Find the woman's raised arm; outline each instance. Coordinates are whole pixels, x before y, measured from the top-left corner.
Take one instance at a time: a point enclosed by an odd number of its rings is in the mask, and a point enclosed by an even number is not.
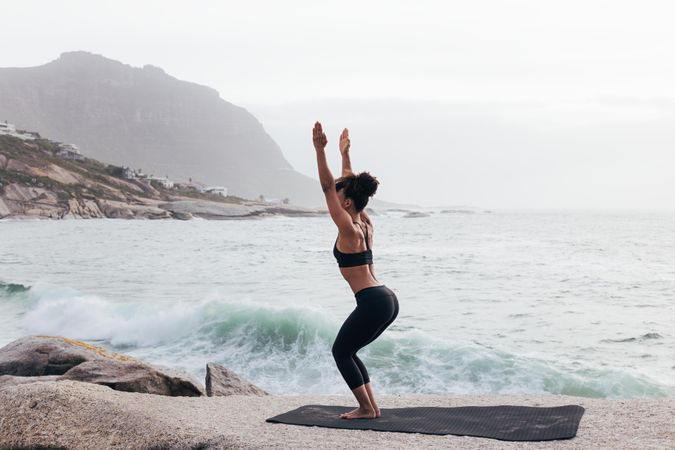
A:
[[[325,152],[325,148],[327,143],[327,138],[322,129],[320,122],[316,121],[313,131],[313,143],[316,151],[319,180],[324,193],[332,186],[334,189],[335,181],[327,163]]]
[[[316,121],[313,131],[313,141],[316,152],[320,184],[325,195],[327,205],[330,215],[340,232],[350,234],[354,233],[351,217],[341,206],[335,187],[335,181],[327,163],[325,152],[325,147],[327,143],[327,139],[320,123]]]
[[[347,128],[345,128],[342,133],[340,137],[339,143],[340,151],[342,158],[342,177],[353,174],[351,167],[351,163],[349,153],[350,146],[350,142]]]

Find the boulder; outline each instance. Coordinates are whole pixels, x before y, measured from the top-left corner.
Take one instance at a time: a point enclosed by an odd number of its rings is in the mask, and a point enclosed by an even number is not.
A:
[[[122,391],[172,396],[204,396],[205,392],[199,382],[190,375],[161,366],[154,366],[138,361],[125,362],[106,359],[96,359],[79,364],[60,377],[60,380],[70,380],[105,385],[115,390]]]
[[[108,449],[211,449],[261,448],[247,445],[231,431],[231,416],[225,413],[233,407],[224,402],[225,398],[215,399],[188,397],[172,397],[115,391],[101,385],[66,380],[55,382],[46,382],[23,384],[0,390],[0,449],[68,449],[75,450]]]
[[[204,396],[205,392],[200,382],[191,375],[167,367],[149,364],[126,355],[119,354],[87,343],[59,336],[27,336],[14,341],[0,349],[0,375],[10,375],[14,378],[3,378],[0,382],[10,384],[18,384],[32,382],[22,377],[39,377],[59,375],[54,380],[74,380],[104,385],[117,390],[173,396]]]
[[[56,381],[61,377],[58,375],[36,376],[24,376],[4,375],[0,375],[0,389],[21,384],[32,383],[42,381]]]
[[[172,216],[174,219],[183,220],[189,220],[193,218],[192,214],[188,212],[184,212],[174,211],[176,212],[172,212]]]
[[[267,392],[242,378],[234,372],[220,365],[213,363],[208,363],[206,367],[207,368],[206,381],[206,392],[209,397],[217,396],[240,395],[269,395]]]
[[[90,199],[76,199],[72,198],[67,201],[68,211],[65,217],[72,218],[100,218],[105,217],[95,201]]]
[[[96,359],[105,358],[123,361],[130,360],[130,357],[114,353],[108,353],[105,349],[71,339],[58,336],[26,336],[14,341],[0,349],[0,375],[36,376],[51,375],[62,375],[75,366],[84,362]]]

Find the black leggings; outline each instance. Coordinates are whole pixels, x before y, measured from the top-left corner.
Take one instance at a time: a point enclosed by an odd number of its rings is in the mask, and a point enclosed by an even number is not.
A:
[[[393,291],[383,285],[364,288],[355,294],[357,306],[345,321],[339,331],[332,347],[332,352],[338,368],[351,390],[370,381],[367,370],[360,359],[356,356],[356,352],[376,339],[394,320],[398,316],[399,306],[397,298]]]

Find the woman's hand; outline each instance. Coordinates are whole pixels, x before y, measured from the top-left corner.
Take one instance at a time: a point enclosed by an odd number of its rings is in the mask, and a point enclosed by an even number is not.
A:
[[[340,136],[339,143],[340,153],[343,155],[349,151],[350,147],[350,142],[347,128],[345,128]]]
[[[313,143],[316,151],[324,150],[326,146],[327,142],[327,138],[325,134],[322,129],[320,122],[316,121],[313,131]]]

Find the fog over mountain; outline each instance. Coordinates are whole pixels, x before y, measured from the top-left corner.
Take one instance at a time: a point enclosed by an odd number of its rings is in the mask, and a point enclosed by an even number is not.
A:
[[[232,194],[248,197],[289,197],[293,203],[317,207],[324,204],[316,176],[316,161],[311,144],[311,125],[321,119],[328,134],[328,160],[336,176],[340,168],[337,139],[343,127],[350,128],[353,170],[368,170],[382,181],[371,206],[379,206],[382,199],[426,206],[470,205],[487,208],[671,208],[675,183],[670,168],[675,164],[673,122],[675,118],[675,101],[668,97],[599,96],[567,101],[442,101],[402,99],[324,99],[277,103],[248,103],[238,106],[222,99],[214,89],[174,78],[155,66],[137,68],[87,52],[68,52],[53,62],[33,68],[0,68],[0,119],[63,141],[78,144],[86,155],[108,163],[128,165],[154,174],[227,186]]]
[[[246,104],[247,109],[257,116],[283,149],[286,157],[299,172],[311,175],[316,170],[306,148],[308,122],[320,117],[328,134],[330,166],[338,168],[337,138],[343,127],[350,129],[351,157],[354,170],[369,170],[383,181],[377,193],[392,201],[425,205],[472,205],[486,208],[617,209],[652,209],[673,208],[675,149],[675,100],[665,97],[645,98],[610,96],[599,96],[575,101],[443,101],[400,99],[322,99],[265,105]]]
[[[78,145],[85,155],[109,163],[139,168],[147,173],[182,180],[190,178],[212,185],[225,185],[231,194],[252,198],[262,194],[267,197],[290,198],[293,203],[318,206],[324,202],[317,181],[295,171],[282,154],[281,150],[256,118],[245,109],[222,99],[215,89],[174,78],[159,68],[149,65],[137,68],[94,54],[80,51],[63,53],[58,59],[40,66],[25,68],[0,68],[0,119],[15,123],[19,128],[38,131],[52,138]]]

